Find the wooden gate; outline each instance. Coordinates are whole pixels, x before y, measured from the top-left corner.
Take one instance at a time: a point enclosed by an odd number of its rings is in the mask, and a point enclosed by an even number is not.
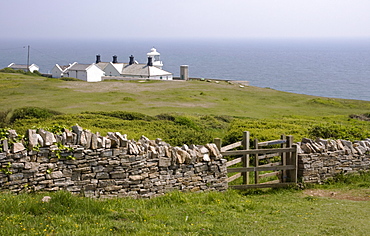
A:
[[[230,188],[238,189],[259,188],[269,188],[282,187],[297,183],[298,158],[297,157],[297,146],[293,144],[293,137],[282,135],[281,139],[263,142],[259,142],[256,138],[254,141],[254,145],[255,149],[250,149],[250,136],[248,131],[243,132],[243,141],[237,142],[221,148],[222,143],[221,139],[215,139],[214,141],[223,156],[229,156],[232,160],[228,161],[226,164],[228,168],[228,173],[237,173],[230,176],[227,180],[229,183],[237,179],[242,178],[242,185],[229,185]],[[260,181],[265,177],[278,176],[276,180],[265,182]],[[265,148],[272,145],[280,145],[280,148]],[[238,147],[242,147],[244,150],[230,150]],[[249,176],[249,172],[254,172],[253,176]],[[250,179],[254,179],[253,183],[251,183]],[[279,159],[276,161],[271,161],[274,159]],[[254,163],[249,163],[251,159]],[[232,167],[237,165],[240,167]]]

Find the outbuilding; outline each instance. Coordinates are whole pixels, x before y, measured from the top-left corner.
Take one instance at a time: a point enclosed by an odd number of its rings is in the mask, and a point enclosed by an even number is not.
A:
[[[73,63],[68,65],[62,65],[56,64],[51,71],[52,77],[55,78],[69,77],[68,69],[74,65],[78,63],[76,62]]]
[[[37,64],[32,64],[27,67],[27,65],[25,65],[12,63],[7,67],[15,70],[22,70],[26,72],[28,71],[32,72],[37,71],[39,71],[39,66],[35,65]]]
[[[96,64],[80,64],[76,63],[68,69],[69,77],[76,78],[84,81],[91,82],[97,82],[102,81],[102,76],[106,75],[105,74],[104,71],[99,68]]]

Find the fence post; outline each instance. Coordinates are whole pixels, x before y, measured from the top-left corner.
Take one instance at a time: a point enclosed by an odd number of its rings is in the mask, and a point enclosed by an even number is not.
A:
[[[294,153],[292,153],[292,157],[293,165],[295,165],[295,169],[290,172],[292,172],[291,181],[292,182],[293,182],[297,183],[298,181],[298,146],[297,144],[293,144],[293,146],[295,149]]]
[[[293,156],[294,156],[293,153],[289,153],[291,152],[287,153],[286,154],[286,165],[295,165],[295,162]],[[287,174],[287,178],[291,183],[294,179],[294,176],[295,170],[288,170],[286,174]],[[293,144],[293,136],[289,135],[285,138],[287,138],[287,148],[291,148]]]
[[[257,171],[254,172],[255,184],[258,184],[259,182],[259,172]],[[255,154],[255,158],[254,163],[255,167],[258,167],[259,165],[259,158],[258,154]],[[259,149],[258,146],[258,139],[255,139],[254,141],[254,145],[255,149]]]
[[[286,170],[282,170],[281,173],[281,180],[279,181],[283,182],[281,183],[286,182],[287,176],[287,172]],[[281,162],[282,166],[285,166],[286,164],[286,153],[284,152],[285,153],[281,153]],[[281,140],[285,140],[286,142],[286,137],[285,134],[282,134],[281,136]],[[287,144],[285,143],[287,142],[281,144],[281,148],[286,148]]]
[[[223,141],[219,138],[214,138],[214,142],[220,152],[221,152],[222,142]]]
[[[243,134],[243,138],[242,145],[244,150],[249,150],[250,146],[250,142],[249,144],[250,139],[250,135],[249,131],[244,131]],[[242,160],[243,167],[249,167],[249,154],[245,154],[247,155],[243,155]],[[243,184],[249,184],[249,172],[244,172],[242,173],[243,179]]]

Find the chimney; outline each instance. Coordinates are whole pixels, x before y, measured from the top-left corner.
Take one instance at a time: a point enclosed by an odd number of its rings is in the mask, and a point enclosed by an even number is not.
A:
[[[96,56],[96,63],[97,63],[101,62],[100,55],[98,53]]]
[[[129,58],[129,65],[131,65],[135,63],[134,61],[134,57],[132,54]]]
[[[116,54],[115,56],[114,54],[112,63],[118,63],[117,58]]]
[[[153,66],[153,62],[152,59],[153,61],[152,57],[148,57],[148,61],[147,66]]]

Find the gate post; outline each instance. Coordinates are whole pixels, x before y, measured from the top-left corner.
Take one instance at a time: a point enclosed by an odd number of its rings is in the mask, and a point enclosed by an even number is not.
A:
[[[214,138],[214,142],[217,147],[221,153],[222,141],[220,138]]]
[[[259,173],[260,172],[256,171],[254,173],[255,182],[254,180],[255,184],[259,184]],[[253,166],[258,167],[259,165],[259,155],[257,154],[254,155],[255,161],[254,159],[255,164],[254,162],[255,165]],[[258,139],[254,139],[254,147],[255,149],[259,149],[258,144]]]
[[[291,152],[287,153],[286,154],[286,165],[295,165],[294,154]],[[287,178],[289,182],[294,182],[296,178],[295,177],[295,170],[288,170],[287,173]],[[293,136],[290,135],[286,137],[287,139],[287,148],[291,148],[293,144]]]
[[[242,145],[244,150],[249,150],[250,146],[250,135],[249,131],[244,131],[243,134],[243,138]],[[249,154],[245,154],[244,156],[243,154],[242,161],[243,167],[249,167]],[[249,172],[244,172],[242,173],[243,179],[243,184],[249,184]]]
[[[282,170],[281,172],[280,181],[283,183],[288,181],[286,181],[287,179],[287,172],[286,170]],[[281,153],[281,164],[284,166],[286,166],[286,153],[284,152],[285,153]],[[281,135],[281,140],[285,140],[285,142],[281,144],[281,148],[286,148],[287,144],[286,135],[284,134]]]

